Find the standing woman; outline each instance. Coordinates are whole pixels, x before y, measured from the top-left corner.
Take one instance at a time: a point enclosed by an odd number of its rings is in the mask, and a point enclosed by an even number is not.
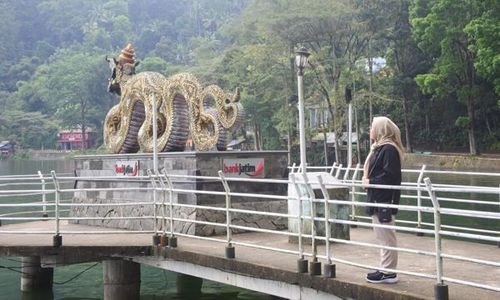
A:
[[[364,169],[363,184],[390,185],[401,185],[401,163],[403,158],[404,152],[401,140],[401,134],[399,129],[396,124],[386,117],[374,117],[370,131],[370,138],[373,143],[369,154],[365,162]],[[375,188],[367,188],[367,198],[368,202],[376,203],[399,204],[400,198],[400,190]],[[367,206],[367,214],[371,216],[373,224],[394,225],[397,209],[393,208],[371,207]],[[394,229],[374,227],[374,231],[380,245],[392,247],[397,247],[397,241]],[[382,272],[377,270],[376,272],[366,274],[366,281],[374,283],[394,283],[398,282],[397,273]],[[381,249],[380,253],[381,257],[381,268],[396,269],[398,260],[398,253],[394,250]]]

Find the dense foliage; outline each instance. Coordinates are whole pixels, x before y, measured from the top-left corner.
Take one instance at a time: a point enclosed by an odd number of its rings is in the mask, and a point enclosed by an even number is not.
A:
[[[305,76],[306,103],[311,107],[323,107],[329,116],[326,130],[342,135],[346,130],[346,103],[344,97],[346,87],[353,91],[353,104],[360,136],[366,141],[370,117],[377,115],[388,115],[401,127],[408,150],[467,151],[472,154],[500,150],[500,39],[500,2],[492,0],[272,0],[266,1],[195,0],[189,1],[165,0],[7,0],[0,3],[0,140],[7,139],[29,148],[54,148],[57,130],[80,126],[101,132],[105,113],[119,100],[105,90],[110,71],[103,57],[116,55],[128,42],[132,43],[141,62],[138,71],[156,71],[168,76],[178,72],[192,72],[207,83],[216,83],[228,90],[242,88],[242,102],[247,111],[246,125],[242,133],[254,149],[291,149],[296,153],[296,86],[293,56],[298,46],[304,46],[312,52]],[[308,128],[308,139],[319,133],[319,128]],[[376,61],[386,61],[378,66]]]

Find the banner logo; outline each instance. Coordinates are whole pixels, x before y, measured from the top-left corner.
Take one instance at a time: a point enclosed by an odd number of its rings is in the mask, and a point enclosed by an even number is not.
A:
[[[139,165],[138,161],[116,161],[115,166],[115,174],[118,176],[138,176],[139,170]]]
[[[259,177],[264,177],[264,173],[265,165],[263,158],[259,158],[255,159],[224,159],[222,169],[224,174],[229,177],[244,177],[248,178]]]

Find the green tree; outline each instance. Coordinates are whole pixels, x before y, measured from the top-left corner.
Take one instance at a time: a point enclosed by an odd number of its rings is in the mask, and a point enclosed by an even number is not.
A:
[[[165,74],[166,69],[168,64],[163,59],[159,57],[149,56],[150,57],[146,57],[143,61],[140,61],[140,63],[137,69],[137,72],[149,71],[154,72]]]
[[[84,135],[87,128],[90,124],[97,130],[103,129],[101,123],[104,119],[105,114],[110,107],[110,96],[107,92],[106,85],[107,79],[106,65],[101,55],[94,55],[87,53],[61,53],[59,57],[50,66],[50,72],[48,84],[54,91],[51,96],[56,106],[55,115],[61,122],[64,127],[80,127]],[[93,124],[89,122],[92,118],[94,120]]]
[[[5,2],[0,2],[0,22],[2,30],[0,32],[0,61],[2,64],[7,61],[10,61],[16,57],[16,44],[17,33],[19,25],[15,20],[15,14],[12,6]]]
[[[479,75],[480,75],[494,84],[496,95],[500,96],[500,2],[493,0],[486,0],[481,2],[484,8],[481,15],[467,24],[464,30],[473,40],[472,44],[469,47],[471,51],[476,55],[474,65]]]
[[[47,0],[38,2],[29,1],[33,7],[34,2],[38,11],[39,17],[45,20],[45,24],[50,28],[50,33],[47,37],[51,44],[67,46],[75,42],[79,42],[83,41],[84,34],[83,30],[85,25],[91,17],[94,8],[99,7],[100,0],[76,0],[70,1]]]
[[[339,84],[342,76],[363,53],[367,41],[362,35],[362,27],[356,25],[353,21],[356,17],[352,2],[348,1],[316,1],[306,3],[302,1],[273,1],[263,5],[259,2],[254,4],[254,15],[259,16],[258,24],[253,25],[258,28],[265,26],[264,31],[265,35],[255,37],[259,39],[266,38],[281,46],[281,55],[294,56],[293,49],[302,45],[309,49],[312,53],[309,66],[305,77],[310,94],[305,97],[310,101],[317,102],[325,101],[330,115],[329,129],[336,132],[337,136],[341,136],[343,131],[345,105]],[[336,151],[336,158],[340,160],[340,152]],[[252,35],[252,26],[247,34]],[[295,73],[293,69],[289,68],[289,72]],[[335,149],[339,150],[339,144]]]
[[[408,11],[410,0],[401,0],[394,4],[397,11],[393,20],[392,29],[387,35],[387,39],[390,43],[387,53],[388,63],[394,71],[394,75],[390,77],[391,92],[397,99],[402,99],[405,141],[407,152],[413,152],[413,146],[412,135],[413,131],[412,124],[418,123],[411,120],[421,116],[428,115],[428,111],[418,114],[414,110],[418,105],[418,100],[423,100],[416,83],[414,79],[419,73],[423,73],[428,71],[430,67],[430,63],[427,58],[417,46],[412,37]]]
[[[418,84],[422,89],[424,93],[432,94],[440,98],[451,96],[456,98],[458,102],[466,104],[467,115],[457,119],[457,124],[467,129],[470,155],[477,155],[475,110],[478,100],[479,90],[477,74],[474,65],[474,55],[471,51],[472,40],[464,31],[467,25],[473,20],[481,15],[482,1],[476,0],[437,0],[435,1],[414,1],[411,8],[411,21],[414,28],[414,37],[422,50],[434,57],[435,63],[430,73],[418,75],[416,79]]]
[[[242,92],[241,97],[247,116],[247,121],[251,130],[254,134],[255,149],[259,150],[264,149],[276,149],[280,147],[280,137],[273,121],[273,117],[278,110],[282,107],[285,102],[285,98],[281,96],[282,88],[281,84],[283,77],[283,65],[280,61],[286,63],[286,59],[279,51],[263,44],[248,44],[238,49],[233,49],[226,52],[220,64],[215,66],[215,74],[217,74],[218,80],[213,79],[208,82],[216,82],[228,89],[233,89],[240,86]]]
[[[10,140],[23,147],[39,149],[43,147],[51,146],[55,144],[57,136],[57,125],[52,119],[38,112],[27,112],[15,110],[12,110],[8,112],[0,114],[0,137]]]
[[[24,103],[24,109],[30,111],[37,111],[47,114],[53,114],[63,128],[81,127],[84,134],[88,126],[92,125],[94,129],[101,130],[104,117],[111,105],[110,96],[106,89],[107,65],[104,60],[104,55],[94,55],[82,52],[58,51],[49,63],[38,68],[36,74],[31,82],[21,85],[17,94]]]

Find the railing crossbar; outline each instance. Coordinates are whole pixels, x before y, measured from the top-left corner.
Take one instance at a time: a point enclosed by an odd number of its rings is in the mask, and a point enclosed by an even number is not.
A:
[[[44,217],[24,216],[38,213],[40,211],[11,211],[0,215],[0,220],[11,221],[33,221],[50,220],[55,221],[55,230],[0,230],[0,234],[53,234],[57,237],[63,234],[121,234],[166,233],[168,224],[171,237],[175,235],[226,244],[226,251],[234,245],[312,258],[313,262],[320,258],[328,263],[334,262],[371,270],[376,267],[343,259],[331,253],[330,243],[335,243],[370,248],[392,250],[435,258],[436,274],[403,270],[377,268],[383,271],[391,271],[418,277],[433,279],[439,284],[448,282],[500,292],[500,287],[446,276],[443,266],[444,259],[477,264],[490,267],[499,268],[500,262],[486,259],[446,253],[441,244],[442,237],[447,237],[486,242],[500,243],[500,231],[462,226],[440,224],[443,215],[494,220],[500,220],[500,212],[483,209],[450,208],[442,207],[442,203],[459,203],[461,208],[466,204],[500,208],[500,202],[471,199],[475,195],[479,198],[483,195],[500,196],[500,187],[462,185],[458,184],[430,184],[430,178],[423,179],[424,174],[452,174],[499,177],[500,173],[458,172],[427,170],[424,165],[420,170],[403,170],[404,173],[414,173],[419,175],[415,182],[405,182],[400,186],[378,185],[365,185],[358,179],[358,173],[363,171],[360,165],[343,167],[335,164],[331,167],[304,167],[309,170],[325,170],[337,179],[335,183],[324,182],[317,172],[306,177],[306,170],[294,166],[290,169],[294,175],[287,180],[282,179],[225,177],[221,171],[218,176],[207,176],[149,173],[149,176],[138,176],[133,178],[110,176],[57,176],[53,170],[50,175],[42,175],[0,176],[0,198],[26,198],[16,203],[0,203],[0,208],[43,208]],[[396,230],[400,232],[434,235],[435,251],[401,247],[390,247],[367,242],[348,240],[330,237],[329,231],[331,224],[372,228],[376,227]],[[153,220],[154,224],[152,230],[87,230],[81,231],[63,230],[59,222],[72,220],[89,221],[147,220]],[[116,192],[126,195],[130,192],[154,192],[154,201],[135,201],[129,196],[113,202],[101,203],[62,203],[71,200],[62,200],[61,195],[91,192]],[[396,208],[400,211],[417,212],[417,221],[397,220],[395,225],[375,224],[365,221],[371,218],[356,215],[356,208],[365,206]],[[297,220],[300,225],[298,232],[248,226],[234,223],[234,214],[240,214]],[[67,212],[80,207],[125,207],[146,206],[153,208],[153,214],[130,216],[68,216]],[[261,201],[297,201],[300,209],[298,214],[247,209],[233,207],[240,203],[233,200],[239,197],[257,199]],[[240,236],[232,235],[239,231],[270,234],[298,238],[298,246],[276,247],[237,240]],[[367,187],[402,191],[401,199],[408,200],[402,205],[360,202],[357,196],[365,196]],[[286,185],[290,188],[295,188],[296,196],[238,192],[230,183],[237,183]],[[226,237],[202,237],[176,231],[173,221],[183,224],[195,224],[217,227],[226,232]],[[225,197],[225,206],[215,206],[180,203],[174,203],[173,198],[181,194],[219,196]],[[225,221],[216,222],[192,219],[172,215],[175,209],[207,210],[225,213]],[[101,188],[62,188],[61,184],[75,181],[108,182],[111,187]],[[341,220],[329,216],[329,205],[346,205],[352,209],[351,218]],[[330,199],[326,189],[347,188],[349,192],[349,200]],[[199,182],[211,182],[220,184],[217,191],[191,189],[186,187]],[[325,217],[316,216],[317,203],[325,205]],[[434,215],[434,222],[422,222],[423,213]],[[326,242],[323,254],[317,253],[318,242]],[[302,224],[306,221],[310,223],[311,231],[302,232]],[[301,211],[303,203],[309,207],[311,215],[304,215]],[[316,224],[324,224],[326,233],[318,234]],[[43,195],[42,201],[30,202],[28,198]],[[305,247],[302,243],[303,238],[311,239],[312,245]],[[320,185],[323,200],[313,192]],[[131,183],[126,187],[119,187],[113,183]],[[41,189],[25,187],[41,184]],[[52,195],[53,200],[47,201],[46,195]]]

